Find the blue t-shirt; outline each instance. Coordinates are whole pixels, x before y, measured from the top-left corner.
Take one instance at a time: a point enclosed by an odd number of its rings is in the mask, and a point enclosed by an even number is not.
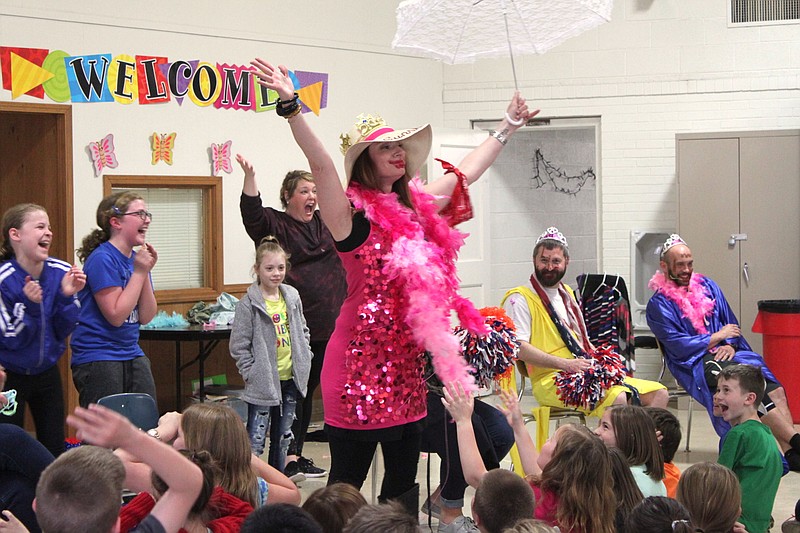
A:
[[[94,297],[95,293],[110,287],[126,287],[133,273],[135,252],[128,258],[109,242],[103,242],[88,256],[83,269],[87,277],[86,287],[79,293],[82,310],[79,322],[71,338],[72,357],[71,364],[76,365],[99,361],[126,361],[145,354],[138,344],[139,332],[138,304],[121,326],[115,327],[105,319]]]

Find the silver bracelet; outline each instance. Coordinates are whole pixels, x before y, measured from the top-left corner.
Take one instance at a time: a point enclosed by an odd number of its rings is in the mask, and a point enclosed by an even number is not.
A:
[[[511,125],[516,126],[520,126],[524,124],[525,120],[521,118],[516,120],[512,119],[508,112],[506,112],[505,115],[507,122]]]
[[[502,145],[506,145],[508,141],[508,138],[506,130],[499,132],[495,130],[489,130],[489,136],[494,138],[502,144]]]

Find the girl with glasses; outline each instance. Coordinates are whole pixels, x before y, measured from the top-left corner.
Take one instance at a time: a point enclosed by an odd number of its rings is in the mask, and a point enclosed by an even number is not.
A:
[[[125,392],[147,393],[155,399],[156,393],[149,361],[138,344],[140,325],[149,323],[158,310],[150,273],[158,258],[156,251],[145,239],[152,218],[142,197],[133,192],[125,191],[106,196],[100,203],[96,214],[97,228],[84,238],[77,255],[83,263],[87,278],[87,285],[79,294],[82,310],[81,318],[71,340],[73,381],[78,392],[80,405],[86,407],[103,396]]]

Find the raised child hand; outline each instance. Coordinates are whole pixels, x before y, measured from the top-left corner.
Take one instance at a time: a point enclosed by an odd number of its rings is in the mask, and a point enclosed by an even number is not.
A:
[[[517,397],[513,392],[506,390],[501,390],[499,394],[504,405],[498,407],[506,417],[507,421],[512,427],[516,424],[524,425],[524,421]]]
[[[88,409],[77,407],[73,413],[67,416],[67,423],[77,430],[76,437],[91,444],[107,448],[117,448],[129,442],[132,436],[138,431],[129,420],[122,415],[105,407],[95,404],[90,404]]]
[[[75,265],[73,265],[67,273],[63,276],[61,283],[61,291],[64,296],[71,296],[83,289],[86,283],[86,275],[80,268]]]
[[[23,292],[26,297],[30,302],[40,304],[42,301],[42,290],[40,285],[38,281],[34,280],[28,275],[25,280],[25,284],[23,288]]]
[[[443,404],[456,423],[471,419],[472,414],[474,407],[474,399],[470,393],[464,391],[463,386],[457,382],[450,382],[443,390],[444,397],[442,399]]]

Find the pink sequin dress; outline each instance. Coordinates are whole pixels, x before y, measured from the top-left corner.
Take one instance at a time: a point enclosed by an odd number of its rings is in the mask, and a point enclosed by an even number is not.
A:
[[[426,416],[426,388],[423,378],[423,354],[427,349],[432,355],[437,375],[445,382],[458,381],[468,390],[474,390],[475,386],[449,320],[454,311],[463,325],[474,332],[484,332],[484,319],[469,301],[459,295],[455,263],[465,235],[454,229],[438,214],[434,197],[424,192],[420,183],[412,181],[410,189],[414,211],[402,205],[396,195],[351,184],[347,192],[354,206],[369,222],[370,229],[365,241],[351,251],[339,252],[347,276],[348,292],[326,352],[321,381],[326,425],[345,430],[381,430],[415,422]]]
[[[326,424],[339,428],[360,430],[381,429],[418,421],[426,415],[426,389],[422,376],[423,363],[421,359],[424,349],[413,341],[410,329],[402,320],[400,311],[405,303],[397,280],[389,281],[381,273],[383,258],[390,248],[390,233],[372,223],[369,238],[352,252],[339,252],[347,275],[348,295],[339,314],[334,332],[328,344],[321,379]]]

